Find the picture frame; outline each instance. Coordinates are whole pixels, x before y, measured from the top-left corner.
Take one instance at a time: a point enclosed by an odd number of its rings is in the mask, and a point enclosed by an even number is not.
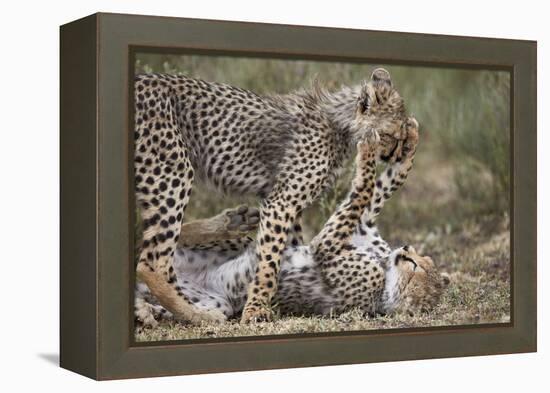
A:
[[[536,65],[537,47],[534,41],[466,37],[189,19],[166,17],[98,13],[60,27],[61,156],[60,359],[61,367],[98,380],[391,361],[530,352],[536,351],[537,326],[536,289]],[[133,59],[137,51],[160,53],[225,54],[287,59],[338,60],[375,63],[498,70],[511,72],[511,90],[511,322],[503,324],[399,329],[283,336],[243,337],[168,342],[136,343],[131,333],[133,325],[134,235],[132,104]]]

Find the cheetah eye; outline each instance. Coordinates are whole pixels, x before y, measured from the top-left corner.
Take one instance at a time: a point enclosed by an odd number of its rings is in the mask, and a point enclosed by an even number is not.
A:
[[[359,105],[359,110],[361,114],[364,114],[369,110],[370,106],[370,99],[368,95],[366,95],[360,98],[358,105]]]
[[[414,267],[413,270],[417,270],[416,269],[418,266],[416,262],[411,258],[404,256],[403,259],[407,261],[412,263]]]
[[[378,92],[375,93],[376,100],[378,105],[381,105],[382,101],[382,100]]]

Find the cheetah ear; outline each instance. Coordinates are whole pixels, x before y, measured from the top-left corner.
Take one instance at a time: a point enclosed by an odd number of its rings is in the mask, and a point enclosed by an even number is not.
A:
[[[446,287],[450,284],[451,280],[451,279],[448,273],[444,272],[440,274],[441,278],[441,281],[444,287]]]
[[[390,74],[386,69],[382,68],[376,68],[371,75],[371,80],[376,83],[383,84],[388,85],[386,86],[392,87],[392,83]]]

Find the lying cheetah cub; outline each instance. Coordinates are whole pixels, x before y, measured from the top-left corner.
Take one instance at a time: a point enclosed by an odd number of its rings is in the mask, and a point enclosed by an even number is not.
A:
[[[328,314],[339,313],[352,308],[359,308],[369,314],[381,313],[386,314],[399,310],[411,313],[430,310],[438,301],[449,280],[448,276],[439,273],[430,257],[419,255],[411,245],[392,250],[379,234],[375,222],[385,202],[404,182],[412,166],[418,140],[418,124],[414,118],[409,118],[406,125],[407,135],[401,150],[391,161],[379,177],[375,179],[378,136],[358,144],[355,175],[348,195],[309,245],[290,246],[284,251],[279,280],[279,288],[275,300],[282,314]],[[256,268],[252,239],[243,235],[259,222],[258,211],[243,206],[223,213],[210,219],[183,225],[182,232],[193,233],[197,243],[187,243],[177,251],[174,266],[182,284],[178,289],[198,307],[205,310],[218,309],[228,318],[235,317],[242,311],[247,298],[246,290]],[[138,285],[136,297],[136,318],[143,325],[154,325],[160,317],[170,318],[171,314],[155,302],[144,286]],[[189,242],[193,236],[183,236]]]

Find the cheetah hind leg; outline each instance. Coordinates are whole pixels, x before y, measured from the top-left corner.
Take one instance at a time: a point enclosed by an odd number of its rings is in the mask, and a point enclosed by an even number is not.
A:
[[[180,237],[178,243],[178,248],[185,248],[197,250],[210,250],[222,252],[231,252],[238,253],[243,251],[253,240],[249,233],[256,230],[258,226],[260,218],[258,209],[244,205],[238,207],[227,209],[215,216],[210,218],[192,221],[182,225]]]
[[[187,297],[178,282],[178,278],[173,267],[173,259],[179,236],[185,208],[188,202],[192,183],[193,170],[188,160],[177,162],[163,160],[153,157],[153,162],[144,166],[137,162],[136,171],[141,176],[136,176],[136,199],[140,206],[140,212],[143,224],[143,241],[138,264],[136,270],[137,279],[146,284],[153,296],[157,299],[159,303],[173,314],[175,319],[194,324],[199,324],[203,322],[224,322],[226,318],[223,313],[217,310],[202,310],[194,305],[192,301]],[[166,175],[161,180],[154,172],[155,168]],[[158,196],[148,190],[151,188],[158,191]],[[147,183],[148,179],[153,179],[153,184]],[[165,185],[170,183],[171,187]]]
[[[176,279],[172,278],[166,279],[163,272],[156,271],[148,265],[144,263],[139,263],[137,269],[137,278],[147,284],[151,292],[158,300],[160,304],[173,313],[175,319],[197,325],[203,322],[211,323],[214,322],[218,323],[223,322],[227,319],[224,314],[217,310],[202,310],[198,308],[183,294],[182,287],[178,285]]]

